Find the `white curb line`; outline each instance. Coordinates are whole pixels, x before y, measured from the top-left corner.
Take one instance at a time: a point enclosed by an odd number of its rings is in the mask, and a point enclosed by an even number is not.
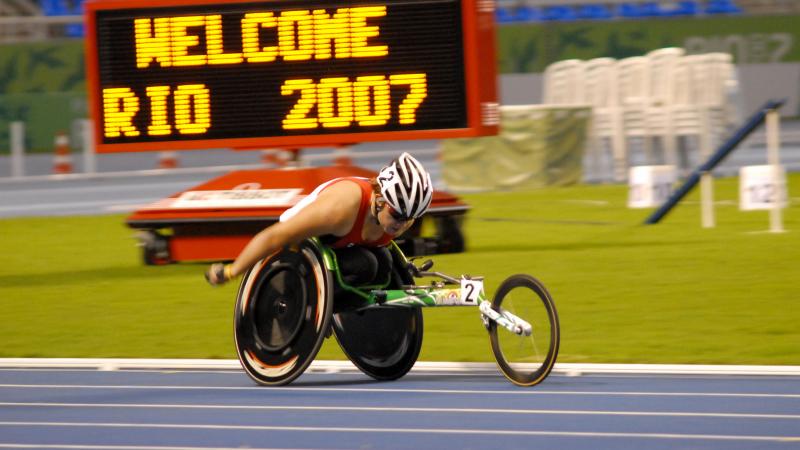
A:
[[[48,368],[112,370],[138,369],[207,370],[241,370],[239,360],[206,359],[124,359],[118,358],[100,359],[78,358],[0,358],[0,369],[21,368]],[[633,364],[557,363],[553,372],[571,376],[602,373],[619,374],[672,374],[695,375],[753,375],[776,376],[800,376],[800,366],[728,365]],[[455,362],[436,362],[418,361],[412,370],[416,372],[450,372],[469,373],[500,372],[495,363]],[[322,361],[313,361],[308,370],[312,372],[356,372],[360,371],[349,361]]]

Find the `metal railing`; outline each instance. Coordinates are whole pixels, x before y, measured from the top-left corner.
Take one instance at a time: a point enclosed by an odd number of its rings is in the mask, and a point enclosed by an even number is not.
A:
[[[66,31],[68,26],[83,25],[83,16],[77,15],[75,16],[12,16],[4,17],[0,16],[0,43],[6,44],[11,43],[28,42],[32,42],[50,39],[56,39],[68,37]]]

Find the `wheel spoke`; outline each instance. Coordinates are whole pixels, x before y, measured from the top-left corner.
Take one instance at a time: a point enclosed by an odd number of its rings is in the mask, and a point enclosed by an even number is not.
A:
[[[286,335],[285,331],[282,328],[280,321],[277,317],[273,317],[272,322],[270,329],[270,344],[275,345],[283,342]]]

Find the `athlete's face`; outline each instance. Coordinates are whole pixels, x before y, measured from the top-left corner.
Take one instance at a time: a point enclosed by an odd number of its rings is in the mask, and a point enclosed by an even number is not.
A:
[[[404,218],[397,213],[387,204],[381,200],[377,200],[377,204],[381,207],[376,217],[386,233],[394,236],[398,236],[404,232],[413,224],[414,220],[413,218]]]

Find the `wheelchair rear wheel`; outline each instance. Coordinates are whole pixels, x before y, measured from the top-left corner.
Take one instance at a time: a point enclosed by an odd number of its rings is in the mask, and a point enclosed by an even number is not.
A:
[[[247,374],[256,382],[263,385],[281,385],[288,384],[302,374],[318,353],[329,327],[333,309],[331,273],[323,266],[321,251],[310,241],[306,241],[295,248],[287,248],[259,262],[245,274],[239,288],[235,310],[234,325],[235,342],[239,359]]]
[[[363,373],[377,380],[393,380],[404,376],[415,364],[421,347],[423,326],[421,309],[417,308],[376,308],[358,312],[337,313],[333,319],[333,328],[336,338],[345,354]]]
[[[413,366],[418,358],[422,343],[423,333],[423,320],[421,308],[384,307],[355,311],[341,312],[334,314],[332,324],[334,334],[340,346],[346,355],[363,373],[377,380],[393,380],[404,376]],[[413,283],[413,277],[398,262],[400,256],[394,255],[392,278],[389,288],[394,289]]]

